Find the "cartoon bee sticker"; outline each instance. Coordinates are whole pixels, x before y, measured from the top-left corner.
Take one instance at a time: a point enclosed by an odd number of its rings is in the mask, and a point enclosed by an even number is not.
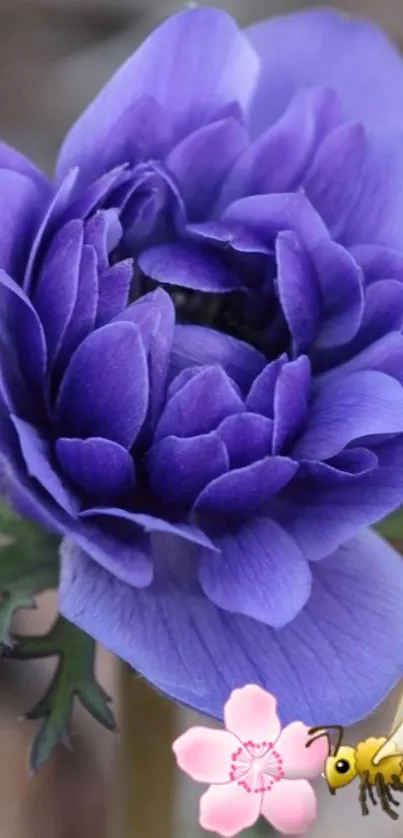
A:
[[[359,800],[363,816],[369,814],[367,802],[369,798],[373,805],[377,805],[377,797],[384,812],[394,820],[398,820],[398,813],[392,808],[400,805],[393,795],[392,791],[403,791],[403,720],[389,737],[369,738],[352,747],[342,744],[344,729],[340,726],[324,726],[311,728],[307,734],[311,737],[305,747],[310,747],[314,741],[322,737],[327,737],[329,753],[325,763],[324,773],[330,792],[334,795],[338,789],[348,785],[359,776]],[[332,746],[329,731],[338,731],[336,746]]]

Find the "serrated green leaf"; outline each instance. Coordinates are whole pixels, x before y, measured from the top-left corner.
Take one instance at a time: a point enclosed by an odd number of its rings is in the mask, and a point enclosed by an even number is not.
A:
[[[30,755],[30,767],[33,772],[37,771],[50,757],[56,745],[60,743],[68,744],[72,710],[75,697],[103,725],[110,730],[117,730],[113,714],[109,706],[110,698],[96,681],[94,671],[96,644],[90,637],[62,617],[58,617],[48,633],[40,636],[14,636],[15,645],[12,651],[13,658],[27,659],[57,656],[59,661],[55,674],[46,692],[38,702],[25,716],[29,719],[44,719],[34,740]]]
[[[59,574],[59,559],[58,555],[59,539],[47,533],[35,525],[19,518],[8,508],[1,503],[0,511],[0,644],[9,645],[12,641],[10,637],[10,627],[13,616],[19,609],[35,607],[35,596],[45,590],[57,587]]]

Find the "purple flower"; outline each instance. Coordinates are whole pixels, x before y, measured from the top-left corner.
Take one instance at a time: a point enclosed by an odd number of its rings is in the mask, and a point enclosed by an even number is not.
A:
[[[401,617],[403,566],[399,557],[373,533],[361,531],[400,505],[403,495],[403,193],[400,188],[403,73],[401,60],[378,29],[325,11],[271,20],[242,34],[228,15],[212,9],[195,9],[171,18],[144,43],[73,127],[61,150],[54,187],[14,150],[0,147],[0,182],[3,205],[0,229],[0,445],[3,493],[19,511],[62,535],[61,612],[134,666],[162,690],[182,702],[218,717],[232,688],[257,682],[280,698],[285,722],[297,714],[309,722],[349,723],[371,712],[403,672]]]

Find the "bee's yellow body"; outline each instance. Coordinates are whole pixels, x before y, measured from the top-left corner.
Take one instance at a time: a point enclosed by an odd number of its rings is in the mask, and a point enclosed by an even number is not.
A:
[[[403,758],[401,754],[394,756],[385,757],[378,765],[374,765],[373,760],[376,754],[387,741],[386,737],[372,737],[358,744],[355,750],[355,765],[358,776],[362,776],[368,770],[368,780],[371,785],[375,785],[377,775],[381,773],[385,783],[391,784],[394,776],[398,776],[401,781],[403,781]]]

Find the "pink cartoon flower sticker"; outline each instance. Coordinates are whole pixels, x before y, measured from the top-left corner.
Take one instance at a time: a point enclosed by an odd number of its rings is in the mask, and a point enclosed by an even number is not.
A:
[[[327,752],[326,743],[319,739],[307,750],[308,727],[298,720],[282,729],[274,696],[254,684],[233,691],[224,708],[225,730],[214,730],[202,727],[191,728],[174,742],[173,747],[179,768],[196,781],[211,784],[201,798],[199,823],[204,829],[213,831],[228,838],[253,825],[261,814],[275,829],[284,835],[296,835],[305,833],[317,816],[317,802],[314,790],[308,781],[317,778],[323,770]]]

